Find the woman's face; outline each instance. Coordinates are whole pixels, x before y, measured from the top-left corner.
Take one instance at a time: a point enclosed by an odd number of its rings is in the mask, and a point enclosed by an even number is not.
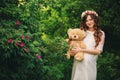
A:
[[[89,14],[86,19],[86,26],[89,28],[93,28],[94,24],[95,24],[94,19],[93,20]]]

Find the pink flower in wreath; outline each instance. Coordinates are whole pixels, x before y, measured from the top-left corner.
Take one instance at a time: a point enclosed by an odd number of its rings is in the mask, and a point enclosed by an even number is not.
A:
[[[8,43],[12,43],[13,41],[11,37],[9,40],[8,38]]]
[[[20,47],[24,47],[25,45],[25,44],[21,42],[20,45]]]

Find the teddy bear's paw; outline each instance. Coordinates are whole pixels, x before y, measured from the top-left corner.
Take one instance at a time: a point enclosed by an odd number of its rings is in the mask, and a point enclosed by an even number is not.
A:
[[[84,60],[82,59],[84,58],[76,57],[75,56],[75,60],[80,61]]]
[[[75,59],[78,61],[82,61],[84,59]]]

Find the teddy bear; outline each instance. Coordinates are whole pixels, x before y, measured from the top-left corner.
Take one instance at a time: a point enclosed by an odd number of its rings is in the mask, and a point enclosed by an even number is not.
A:
[[[83,41],[84,37],[86,36],[86,32],[85,31],[78,28],[70,29],[72,28],[68,29],[67,33],[68,33],[69,40],[66,42],[70,42],[68,52],[67,50],[67,54],[65,54],[68,60],[69,59],[70,59],[71,56],[74,56],[74,59],[78,61],[82,61],[84,58],[84,53],[83,52],[79,52],[75,54],[73,52],[72,54],[72,50],[71,52],[72,48],[77,48],[75,47],[83,49],[87,48],[86,47],[86,46]]]

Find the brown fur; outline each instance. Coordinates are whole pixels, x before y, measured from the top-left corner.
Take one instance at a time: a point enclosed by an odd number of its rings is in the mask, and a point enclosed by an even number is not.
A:
[[[78,28],[74,28],[76,29],[68,29],[68,35],[70,40],[71,38],[71,41],[69,49],[66,55],[68,60],[69,58],[70,60],[70,56],[74,56],[75,60],[76,60],[80,61],[84,59],[84,53],[83,52],[79,52],[75,54],[74,53],[73,54],[71,50],[76,47],[78,48],[85,49],[86,47],[83,41],[83,40],[86,35],[86,33],[84,32],[85,31]]]

